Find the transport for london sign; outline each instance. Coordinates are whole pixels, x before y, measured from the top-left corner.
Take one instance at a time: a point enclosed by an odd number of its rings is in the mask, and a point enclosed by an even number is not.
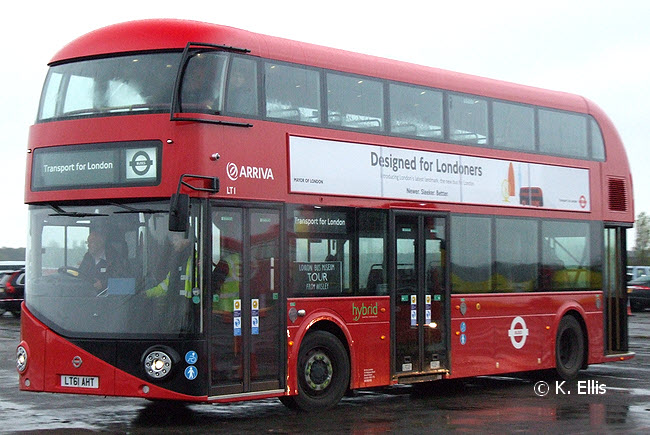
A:
[[[290,189],[295,193],[343,195],[423,201],[452,202],[484,205],[519,206],[590,212],[589,170],[577,168],[442,153],[292,136],[289,140],[290,156]]]
[[[105,187],[157,185],[160,181],[160,167],[161,141],[132,141],[125,142],[49,147],[36,149],[33,154],[32,175],[32,189],[36,191],[41,190],[78,189]]]

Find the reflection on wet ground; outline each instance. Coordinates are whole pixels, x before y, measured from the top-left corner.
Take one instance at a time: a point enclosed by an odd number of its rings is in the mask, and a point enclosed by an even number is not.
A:
[[[143,433],[243,433],[247,432],[300,433],[308,432],[366,434],[390,432],[429,433],[433,431],[510,432],[650,432],[650,312],[636,314],[630,321],[630,344],[637,357],[627,362],[592,366],[576,380],[561,384],[544,372],[511,377],[485,377],[411,387],[401,386],[371,391],[362,391],[344,399],[335,409],[319,414],[304,414],[290,411],[275,399],[220,405],[181,405],[132,399],[26,393],[18,391],[13,355],[19,338],[19,322],[8,315],[0,316],[0,413],[3,421],[0,432],[39,431],[97,431]],[[538,390],[539,382],[547,383],[548,389]]]

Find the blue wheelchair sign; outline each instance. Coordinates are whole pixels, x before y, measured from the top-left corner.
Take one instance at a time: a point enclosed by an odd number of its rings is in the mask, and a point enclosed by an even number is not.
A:
[[[198,360],[198,354],[194,351],[188,351],[185,356],[185,360],[187,364],[194,365]]]

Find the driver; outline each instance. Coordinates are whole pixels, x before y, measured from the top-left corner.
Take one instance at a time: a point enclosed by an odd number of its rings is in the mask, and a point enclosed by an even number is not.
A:
[[[79,276],[91,282],[94,288],[98,291],[104,290],[107,286],[109,274],[112,270],[117,258],[117,253],[106,246],[106,233],[96,229],[90,232],[87,239],[88,251],[84,256],[79,266]]]

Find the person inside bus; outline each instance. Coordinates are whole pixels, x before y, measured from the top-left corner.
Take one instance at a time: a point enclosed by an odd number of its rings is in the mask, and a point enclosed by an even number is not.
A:
[[[221,259],[215,266],[212,272],[212,279],[213,287],[217,292],[221,290],[230,272],[230,269],[228,264],[225,260]]]
[[[226,104],[226,108],[228,112],[243,114],[257,114],[257,102],[254,70],[245,63],[240,62],[233,65],[229,79]]]
[[[241,259],[239,253],[223,251],[221,260],[215,265],[212,275],[214,293],[218,295],[217,302],[213,304],[213,313],[232,313],[234,301],[240,297],[241,265]]]
[[[218,113],[221,109],[219,99],[214,90],[215,84],[216,69],[211,61],[210,56],[202,56],[196,55],[188,63],[184,75],[181,90],[181,96],[182,112],[189,112],[195,111],[202,112],[207,111],[211,113]]]
[[[118,254],[110,247],[106,245],[106,235],[102,230],[95,229],[90,231],[87,240],[88,249],[81,262],[78,269],[80,277],[91,282],[94,288],[99,292],[107,288],[108,277],[113,275],[116,271],[119,261]]]
[[[184,233],[180,232],[171,232],[169,238],[170,253],[162,257],[166,259],[166,274],[162,280],[156,285],[150,288],[145,291],[146,296],[152,298],[166,296],[171,289],[171,294],[178,295],[182,292],[186,298],[192,298],[193,256],[193,248],[191,239]]]
[[[216,339],[212,341],[211,352],[213,356],[211,369],[214,380],[222,381],[235,381],[240,375],[237,370],[232,369],[237,366],[238,359],[241,355],[241,336],[233,335],[234,319],[236,302],[240,297],[241,265],[241,259],[237,248],[232,249],[233,240],[224,236],[218,257],[213,257],[214,269],[212,273],[213,296],[212,309],[212,334]],[[218,258],[218,262],[214,263]]]
[[[158,272],[166,274],[155,286],[143,291],[149,316],[153,319],[150,324],[155,324],[158,331],[192,331],[197,310],[200,306],[197,302],[193,304],[193,296],[200,296],[193,292],[199,290],[194,288],[196,275],[195,274],[196,260],[193,239],[188,235],[182,232],[170,232],[168,236],[167,250],[162,253],[161,257],[162,261],[158,268]]]

